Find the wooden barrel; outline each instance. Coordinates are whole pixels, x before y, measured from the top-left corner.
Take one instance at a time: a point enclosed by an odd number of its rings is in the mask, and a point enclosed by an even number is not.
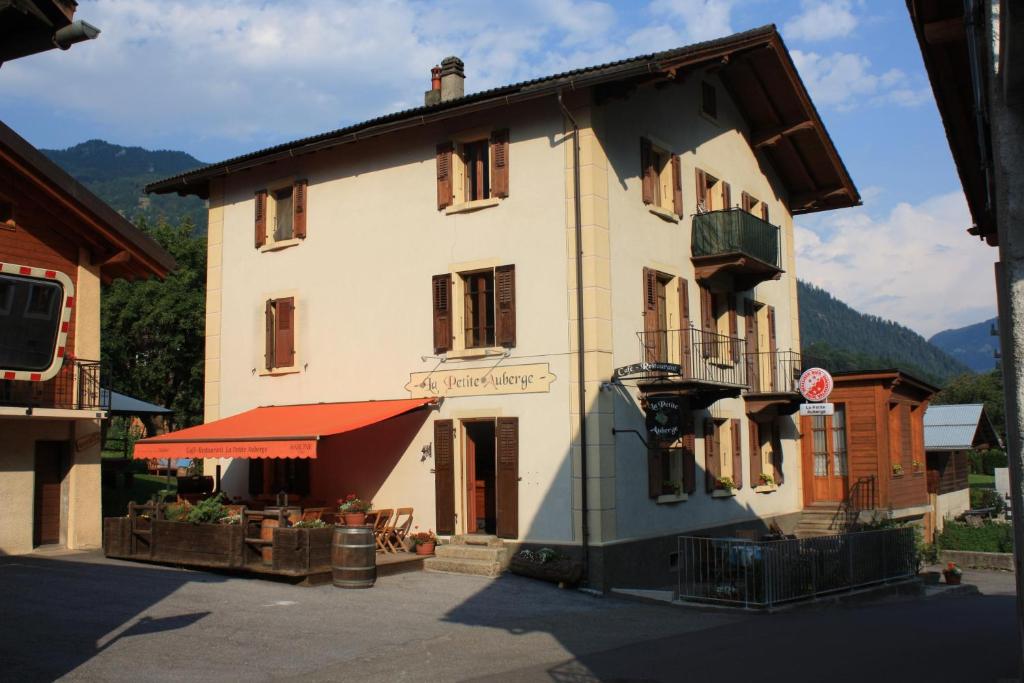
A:
[[[272,565],[273,561],[273,551],[272,542],[274,529],[279,527],[279,519],[275,517],[264,517],[262,521],[260,532],[260,539],[271,542],[264,545],[261,548],[262,561],[264,565]]]
[[[334,529],[331,552],[333,585],[343,588],[368,588],[374,585],[376,578],[376,547],[371,526],[339,526]]]

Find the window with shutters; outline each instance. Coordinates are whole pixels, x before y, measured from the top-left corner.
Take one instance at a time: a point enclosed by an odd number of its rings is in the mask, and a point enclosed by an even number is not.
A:
[[[271,251],[293,246],[306,237],[307,187],[307,180],[298,180],[293,182],[279,183],[267,189],[258,191],[255,196],[255,246],[262,251]]]
[[[766,202],[757,199],[746,192],[742,192],[741,197],[741,207],[743,211],[759,217],[765,222],[769,222],[769,210]]]
[[[701,113],[706,116],[716,121],[718,117],[717,91],[714,85],[702,80],[701,87]]]
[[[681,436],[672,443],[659,442],[653,435],[649,435],[648,462],[648,496],[659,504],[680,502],[687,500],[688,494],[695,492],[696,472],[696,463],[694,455],[695,438],[693,416],[688,412],[680,415]]]
[[[643,268],[643,349],[645,362],[666,362],[679,364],[689,368],[686,357],[690,349],[688,284],[686,280],[651,268]]]
[[[738,300],[734,293],[712,292],[701,284],[702,326],[704,330],[713,334],[703,336],[702,356],[722,365],[732,365],[739,362],[741,353],[741,344],[739,339]]]
[[[433,276],[431,286],[434,352],[438,354],[514,347],[516,343],[515,265],[503,265],[498,267]]]
[[[437,174],[438,208],[450,213],[478,209],[498,204],[498,200],[509,196],[509,146],[507,129],[492,132],[489,136],[460,138],[437,146]]]
[[[296,365],[295,340],[295,331],[296,327],[294,298],[289,298],[270,299],[265,302],[265,349],[264,368],[265,372],[270,373],[294,370]]]
[[[696,174],[697,209],[698,213],[704,213],[732,208],[731,187],[728,183],[715,177],[704,170],[697,169]]]
[[[679,157],[646,138],[641,138],[641,178],[643,202],[650,207],[652,212],[661,217],[676,221],[683,215],[681,187],[681,169]]]
[[[705,446],[705,459],[707,490],[717,496],[728,496],[744,486],[744,469],[742,463],[742,433],[741,420],[737,419],[714,418],[706,421],[704,438]],[[726,482],[731,482],[731,486],[726,486]]]

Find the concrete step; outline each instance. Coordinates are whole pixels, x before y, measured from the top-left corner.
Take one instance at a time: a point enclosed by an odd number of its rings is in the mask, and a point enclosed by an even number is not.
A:
[[[460,544],[444,544],[435,547],[435,556],[450,559],[472,559],[496,562],[503,566],[507,565],[507,552],[504,547],[500,547]]]
[[[428,571],[475,575],[489,577],[498,577],[502,572],[502,566],[497,562],[488,560],[459,558],[448,558],[435,556],[427,559],[424,563],[424,569]]]
[[[464,535],[457,535],[452,537],[452,544],[458,544],[478,546],[504,547],[504,543],[501,539],[494,535],[478,534],[466,534]]]

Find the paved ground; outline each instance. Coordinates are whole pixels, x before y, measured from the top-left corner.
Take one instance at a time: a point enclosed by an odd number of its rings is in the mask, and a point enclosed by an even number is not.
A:
[[[67,554],[0,557],[0,681],[69,680],[369,681],[532,680],[579,681],[612,680],[678,681],[770,679],[793,681],[994,681],[1011,679],[1015,665],[1012,575],[983,574],[983,596],[901,600],[856,607],[807,608],[769,616],[695,610],[594,597],[511,576],[494,581],[473,577],[415,573],[385,578],[369,591],[344,591],[329,586],[309,588],[107,560],[94,554]]]

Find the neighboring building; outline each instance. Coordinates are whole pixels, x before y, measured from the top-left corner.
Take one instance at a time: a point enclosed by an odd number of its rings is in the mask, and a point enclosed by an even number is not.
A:
[[[100,285],[113,279],[164,276],[175,264],[166,252],[6,126],[0,122],[0,516],[0,554],[26,553],[37,545],[58,543],[69,548],[98,547],[101,543],[100,492],[100,427],[109,403],[100,390]]]
[[[449,535],[490,531],[511,542],[556,546],[585,559],[591,586],[670,581],[669,560],[679,533],[794,523],[802,506],[794,381],[800,369],[792,215],[859,204],[858,194],[773,26],[726,38],[463,96],[463,62],[449,57],[437,71],[425,106],[253,153],[152,184],[149,192],[196,194],[210,200],[205,425],[141,443],[137,457],[241,455],[218,461],[225,491],[245,498],[282,488],[316,501],[356,492],[383,507],[414,506],[417,525]],[[371,407],[379,423],[363,427]]]
[[[944,519],[954,517],[970,509],[968,451],[1003,447],[982,404],[961,404],[957,405],[931,405],[924,415],[924,433],[927,462],[929,493],[935,495],[935,517],[937,530],[941,530]]]
[[[922,522],[928,530],[930,525],[924,442],[924,415],[931,397],[938,389],[899,370],[887,370],[834,373],[834,389],[828,400],[835,406],[833,416],[801,417],[804,495],[804,503],[808,506],[841,508],[850,514],[837,516],[837,521],[844,523],[883,512],[897,519]]]

